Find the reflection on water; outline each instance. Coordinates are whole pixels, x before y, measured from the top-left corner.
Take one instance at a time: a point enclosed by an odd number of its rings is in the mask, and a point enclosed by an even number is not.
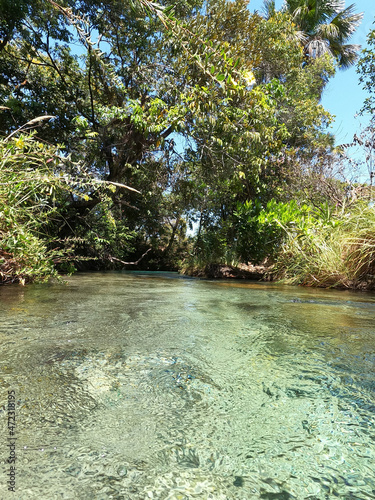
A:
[[[11,498],[24,499],[246,499],[375,499],[374,465],[375,461],[375,295],[281,287],[277,285],[189,280],[171,274],[98,273],[73,276],[67,285],[42,285],[0,288],[1,396],[4,406],[9,388],[15,391],[17,399],[17,493]],[[10,498],[6,487],[7,425],[5,405],[0,413],[1,473],[0,498]]]

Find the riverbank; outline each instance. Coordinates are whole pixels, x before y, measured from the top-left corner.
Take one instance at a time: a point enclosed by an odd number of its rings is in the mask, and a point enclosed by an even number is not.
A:
[[[264,264],[260,265],[256,265],[240,263],[236,266],[224,264],[208,264],[202,267],[194,266],[187,267],[179,271],[182,274],[194,277],[209,279],[230,279],[237,280],[276,281],[285,284],[316,288],[332,288],[344,290],[371,291],[375,290],[375,280],[373,276],[368,275],[366,279],[357,279],[349,280],[332,272],[330,279],[327,278],[323,281],[314,280],[314,276],[312,274],[303,281],[297,283],[295,278],[286,276],[281,273],[276,273],[273,266]]]
[[[180,271],[183,274],[190,276],[211,279],[241,279],[263,281],[272,281],[272,275],[270,266],[262,265],[254,265],[241,263],[235,266],[224,264],[208,264],[202,267],[194,266],[187,267]]]

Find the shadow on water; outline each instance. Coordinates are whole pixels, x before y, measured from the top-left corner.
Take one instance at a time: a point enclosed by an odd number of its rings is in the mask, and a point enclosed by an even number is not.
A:
[[[373,326],[375,317],[375,295],[283,287],[267,284],[200,281],[157,273],[95,273],[73,276],[66,285],[37,285],[24,288],[12,287],[0,290],[0,362],[2,394],[14,389],[17,400],[17,499],[63,498],[124,499],[280,499],[375,498],[374,462],[375,456],[375,342]],[[0,498],[7,498],[6,483],[0,482]],[[6,418],[0,420],[2,437],[7,435]]]

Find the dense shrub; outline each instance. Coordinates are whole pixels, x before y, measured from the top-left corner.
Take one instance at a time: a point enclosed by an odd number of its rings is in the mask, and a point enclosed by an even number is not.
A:
[[[113,204],[105,192],[114,187],[95,179],[80,166],[59,154],[59,149],[37,140],[34,133],[0,139],[0,283],[24,283],[32,281],[42,281],[52,277],[58,277],[57,270],[73,271],[75,262],[87,259],[105,259],[108,263],[113,256],[121,256],[130,249],[133,235],[120,220],[115,220],[112,214]],[[73,233],[66,237],[62,237],[62,228],[66,223],[66,216],[72,203],[81,199],[87,201],[93,191],[100,200],[93,209],[78,217]]]
[[[287,235],[296,232],[304,232],[311,225],[312,209],[304,204],[299,206],[295,200],[287,203],[270,200],[265,206],[258,200],[246,202],[242,204],[238,204],[236,212],[234,214],[234,225],[236,232],[236,245],[239,258],[244,261],[250,261],[256,264],[262,261],[267,257],[272,260],[276,257]]]
[[[1,139],[0,144],[0,283],[19,282],[24,283],[35,279],[39,280],[56,275],[53,262],[56,256],[54,251],[49,251],[46,240],[42,237],[43,229],[48,221],[53,217],[55,212],[56,191],[62,183],[61,179],[53,174],[53,167],[56,163],[57,150],[34,139],[33,135],[20,135],[9,139]]]

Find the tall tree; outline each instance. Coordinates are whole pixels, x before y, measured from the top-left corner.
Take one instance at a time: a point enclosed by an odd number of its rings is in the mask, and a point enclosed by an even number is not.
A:
[[[355,13],[355,5],[353,4],[344,8],[344,0],[286,0],[283,7],[283,11],[289,13],[294,23],[300,31],[300,38],[304,48],[304,53],[307,61],[313,60],[327,53],[334,57],[339,67],[344,69],[349,67],[356,63],[360,46],[347,43],[362,20],[363,13]],[[267,16],[272,15],[275,11],[275,0],[266,0],[264,7]]]

